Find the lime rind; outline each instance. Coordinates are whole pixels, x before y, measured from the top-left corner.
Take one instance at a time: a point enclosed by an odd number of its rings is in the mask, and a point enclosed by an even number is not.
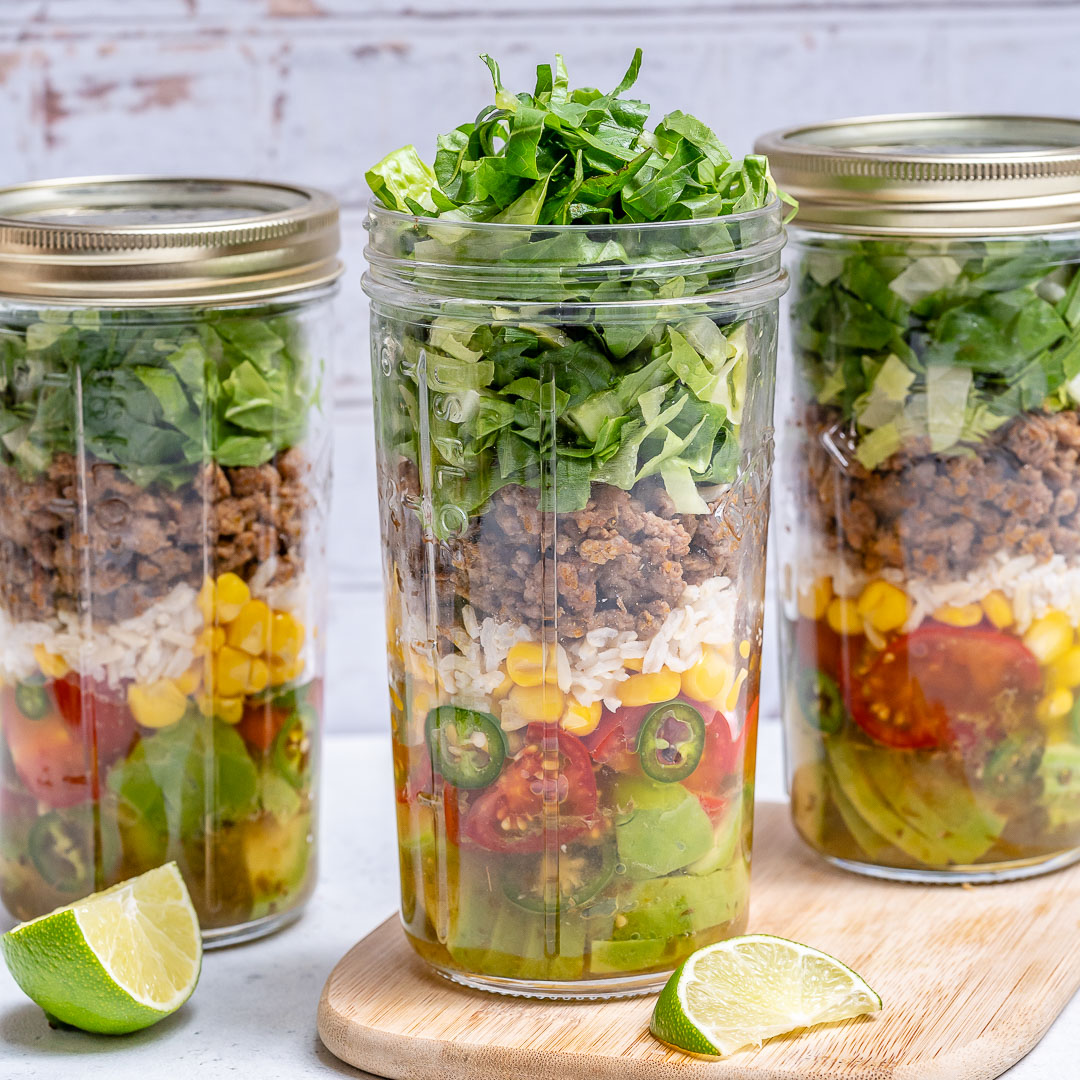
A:
[[[758,934],[729,939],[697,951],[672,975],[657,1001],[650,1027],[656,1038],[685,1052],[708,1057],[720,1057],[749,1046],[759,1046],[767,1039],[802,1028],[848,1019],[881,1009],[881,997],[848,966],[819,950],[776,936]]]

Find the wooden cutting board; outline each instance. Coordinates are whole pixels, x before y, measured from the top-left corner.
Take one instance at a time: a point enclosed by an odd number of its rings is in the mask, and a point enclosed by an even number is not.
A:
[[[336,1056],[366,1071],[397,1080],[816,1080],[986,1080],[1000,1075],[1036,1044],[1080,984],[1080,866],[1031,881],[975,887],[901,885],[864,878],[833,869],[809,853],[795,835],[784,806],[760,803],[757,809],[750,928],[809,943],[849,963],[882,995],[886,1007],[878,1015],[775,1039],[757,1050],[741,1051],[720,1062],[709,1062],[666,1049],[647,1030],[654,997],[577,1004],[528,1001],[461,989],[431,973],[410,949],[395,918],[388,920],[341,959],[325,985],[317,1016],[321,1039]]]

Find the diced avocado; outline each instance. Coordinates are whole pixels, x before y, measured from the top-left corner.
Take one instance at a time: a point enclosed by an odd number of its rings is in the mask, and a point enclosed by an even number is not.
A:
[[[451,923],[447,949],[456,961],[473,971],[492,976],[548,980],[580,978],[584,970],[585,920],[577,913],[548,917],[543,914],[527,912],[509,901],[497,881],[489,888],[487,875],[463,875],[456,914]]]
[[[713,845],[713,827],[698,799],[678,783],[659,783],[644,778],[621,777],[615,788],[616,804],[625,816],[616,826],[618,857],[628,879],[639,880],[664,876],[703,857]]]
[[[300,813],[283,821],[267,813],[242,825],[244,857],[253,899],[253,918],[277,908],[304,883],[312,850],[310,813]]]
[[[745,904],[748,890],[748,873],[745,863],[740,859],[730,866],[706,876],[680,875],[641,882],[628,882],[618,897],[613,940],[652,938],[667,940],[724,924],[735,918]]]
[[[900,816],[925,836],[940,844],[947,853],[949,862],[961,865],[972,863],[986,853],[998,839],[1005,824],[1005,820],[979,804],[965,779],[952,776],[938,763],[923,756],[912,762],[909,752],[884,752],[868,748],[856,750],[856,759],[877,790]]]
[[[725,868],[732,864],[735,859],[742,857],[741,847],[743,814],[741,801],[737,800],[727,808],[721,818],[713,827],[713,842],[711,848],[701,858],[687,865],[687,872],[694,875],[704,876]]]
[[[593,940],[590,946],[590,970],[592,974],[615,974],[631,971],[639,971],[660,965],[669,944],[665,939],[651,938],[625,940]]]
[[[842,738],[829,738],[825,740],[830,764],[838,785],[861,818],[881,836],[916,861],[932,866],[949,865],[952,861],[950,852],[945,844],[927,837],[899,814],[883,797],[863,770],[863,764],[851,743]]]
[[[807,841],[816,847],[821,847],[824,842],[824,832],[828,799],[828,777],[827,768],[823,762],[813,761],[800,765],[795,771],[791,781],[791,803],[792,817],[798,831]]]
[[[1047,746],[1040,765],[1039,774],[1043,783],[1042,801],[1047,810],[1051,828],[1058,828],[1076,825],[1080,820],[1080,746],[1066,743],[1054,743]]]
[[[867,824],[859,814],[834,775],[828,773],[828,793],[845,826],[858,846],[871,862],[889,862],[889,853],[900,854],[897,849]]]

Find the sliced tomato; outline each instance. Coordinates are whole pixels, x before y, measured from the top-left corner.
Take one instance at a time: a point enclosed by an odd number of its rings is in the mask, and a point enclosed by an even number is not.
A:
[[[973,724],[985,729],[996,726],[1010,714],[1033,711],[1043,683],[1036,657],[1016,638],[986,629],[933,626],[924,627],[891,641],[865,673],[855,679],[850,697],[853,719],[867,734],[882,744],[905,749],[940,748],[954,744],[961,733]]]
[[[249,747],[263,754],[269,751],[281,729],[293,714],[294,709],[290,707],[284,708],[275,707],[269,701],[251,704],[245,704],[242,717],[235,728]]]
[[[706,723],[705,746],[699,766],[683,781],[685,787],[701,797],[718,797],[726,794],[737,766],[737,747],[732,738],[729,722],[720,710],[707,710],[703,712]]]
[[[859,665],[866,641],[862,635],[853,636],[837,634],[826,622],[800,617],[794,627],[795,650],[797,661],[801,666],[822,671],[832,679],[842,688],[850,684],[852,676]]]
[[[95,747],[99,767],[106,766],[126,754],[131,747],[136,733],[136,721],[127,704],[125,690],[70,673],[63,678],[53,681],[52,689],[59,712],[66,722],[79,733],[86,744]]]
[[[14,691],[6,687],[0,694],[0,715],[4,734],[18,778],[33,796],[53,808],[73,806],[96,796],[96,775],[92,765],[92,754],[80,737],[78,730],[53,707],[39,718],[29,718],[18,708]]]
[[[423,793],[432,793],[434,789],[434,778],[430,755],[426,742],[410,746],[400,743],[395,740],[392,745],[392,755],[395,783],[395,794],[399,803],[412,803]],[[452,790],[451,786],[446,784],[446,790]]]
[[[463,836],[488,851],[529,853],[541,850],[544,844],[545,802],[557,802],[560,844],[588,831],[597,806],[597,787],[588,750],[579,738],[564,732],[549,736],[542,725],[529,725],[524,747],[505,763],[502,773],[469,808],[463,824]],[[546,755],[557,748],[559,769],[544,769]]]
[[[617,772],[624,773],[630,772],[637,773],[641,772],[637,749],[638,737],[643,721],[654,706],[623,706],[614,712],[604,709],[598,727],[582,740],[597,764],[608,766]]]

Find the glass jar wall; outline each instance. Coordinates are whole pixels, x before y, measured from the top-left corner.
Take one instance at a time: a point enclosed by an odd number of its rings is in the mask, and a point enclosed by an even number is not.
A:
[[[327,377],[329,283],[338,270],[331,254],[321,271],[277,268],[293,287],[260,291],[266,253],[245,257],[241,238],[231,266],[252,270],[245,283],[192,284],[187,298],[183,282],[64,283],[77,302],[10,297],[0,305],[0,777],[0,894],[14,917],[28,919],[172,859],[184,874],[207,942],[240,940],[267,932],[298,913],[314,885],[317,757],[322,705],[322,655],[329,436],[323,398]],[[310,224],[314,203],[333,216],[333,204],[315,194],[251,184],[231,193],[214,184],[155,182],[52,188],[52,196],[86,205],[83,229],[101,245],[137,246],[135,216],[182,248],[188,221],[229,229],[288,200]],[[23,223],[50,216],[23,206],[23,188],[0,194],[0,209]],[[44,244],[40,290],[47,293],[50,246]]]
[[[439,971],[463,983],[512,993],[559,997],[619,995],[652,988],[693,949],[744,929],[746,920],[771,437],[772,379],[783,232],[776,202],[762,211],[715,220],[601,228],[446,224],[374,208],[365,287],[372,300],[372,343],[404,931],[418,952]]]
[[[898,119],[835,125],[778,137],[793,153],[773,161],[780,181],[801,189],[805,218],[793,230],[792,358],[779,411],[784,419],[778,494],[785,719],[795,824],[806,841],[830,860],[866,873],[923,880],[993,880],[1034,874],[1073,861],[1080,853],[1080,475],[1076,471],[1080,436],[1080,209],[1075,192],[1080,126],[1071,122],[1017,122],[975,118]],[[847,193],[848,159],[862,154],[866,194]],[[808,182],[811,157],[823,161],[824,180]]]

